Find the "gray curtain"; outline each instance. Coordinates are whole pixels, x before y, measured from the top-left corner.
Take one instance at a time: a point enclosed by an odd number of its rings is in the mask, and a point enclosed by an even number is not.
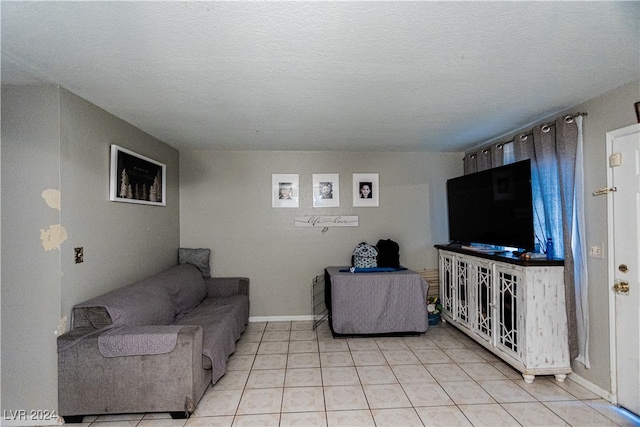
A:
[[[464,173],[465,175],[477,172],[478,171],[477,167],[476,154],[475,152],[473,153],[466,154],[463,160],[464,162]]]
[[[496,143],[491,146],[491,161],[492,167],[498,167],[504,165],[504,154],[503,143]]]
[[[531,159],[532,165],[532,179],[534,198],[542,201],[541,205],[534,206],[534,213],[536,217],[536,230],[544,234],[538,237],[542,245],[548,237],[552,237],[556,250],[556,257],[564,253],[565,296],[569,338],[569,348],[572,359],[577,357],[579,353],[576,308],[573,253],[571,248],[573,212],[575,167],[578,132],[575,120],[567,120],[563,117],[556,119],[555,124],[545,124],[535,127],[531,133],[517,135],[514,139],[514,149],[516,161]]]
[[[492,157],[491,148],[485,148],[487,149],[480,150],[476,153],[477,159],[477,167],[478,171],[483,171],[492,168]]]
[[[578,332],[576,312],[575,271],[573,252],[572,248],[574,204],[575,175],[578,132],[575,120],[568,122],[563,118],[557,118],[556,123],[556,147],[559,171],[560,191],[562,202],[562,218],[564,242],[564,258],[565,294],[569,332],[569,347],[572,358],[578,357],[579,351]]]
[[[503,143],[497,143],[490,146],[466,154],[464,160],[464,173],[468,174],[481,171],[504,165],[504,160]]]

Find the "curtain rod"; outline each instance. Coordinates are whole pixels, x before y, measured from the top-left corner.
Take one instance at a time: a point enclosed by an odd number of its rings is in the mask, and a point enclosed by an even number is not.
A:
[[[564,120],[569,124],[576,116],[588,116],[588,112],[577,112],[579,113],[569,114],[564,116]],[[490,150],[490,148],[486,148],[484,149],[478,149],[472,153],[468,153],[465,157],[469,155],[473,157],[476,153],[481,152],[486,155]],[[555,126],[555,122],[550,122],[542,126],[543,132],[548,132],[551,127]],[[533,135],[533,128],[520,136],[522,141],[527,140],[528,136]],[[511,140],[495,144],[498,149],[502,149],[505,144],[513,143],[515,139],[511,139]]]
[[[588,116],[588,112],[579,112],[577,113],[571,114],[564,116],[565,123],[571,123],[575,117],[582,116]],[[546,133],[550,130],[550,128],[555,126],[555,122],[550,122],[542,125],[542,131]],[[529,135],[533,135],[533,128],[520,136],[521,140],[523,141],[527,139]],[[496,144],[498,148],[502,148],[502,145],[514,142],[514,138],[509,141]]]

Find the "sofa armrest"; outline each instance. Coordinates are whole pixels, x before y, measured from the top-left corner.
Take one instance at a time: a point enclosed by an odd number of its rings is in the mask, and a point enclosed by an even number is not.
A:
[[[162,354],[118,357],[103,357],[98,348],[98,336],[103,332],[90,328],[77,328],[58,337],[58,383],[59,413],[64,416],[113,413],[154,412],[192,412],[211,381],[211,370],[203,369],[202,349],[203,331],[200,326],[184,326],[179,333],[176,348],[169,353]],[[158,325],[159,331],[165,326]]]
[[[214,277],[210,278],[206,278],[205,281],[208,291],[208,297],[216,298],[229,296],[237,294],[241,294],[249,296],[249,286],[250,282],[249,278],[239,277]]]

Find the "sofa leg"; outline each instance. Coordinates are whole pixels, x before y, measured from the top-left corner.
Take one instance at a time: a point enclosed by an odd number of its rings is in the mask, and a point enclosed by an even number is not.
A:
[[[176,412],[170,412],[172,419],[185,419],[189,418],[189,414],[190,415],[187,411],[180,411]]]
[[[65,424],[80,423],[82,423],[82,421],[84,417],[83,415],[75,415],[73,416],[63,416],[63,417]]]

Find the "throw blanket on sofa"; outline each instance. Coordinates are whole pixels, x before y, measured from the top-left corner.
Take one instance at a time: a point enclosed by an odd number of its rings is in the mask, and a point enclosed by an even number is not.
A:
[[[235,340],[238,338],[233,335],[235,317],[227,315],[234,309],[231,306],[219,305],[221,302],[214,299],[207,299],[197,308],[178,321],[177,324],[186,325],[197,325],[203,327],[203,355],[210,359],[212,364],[214,377],[219,376],[211,381],[214,382],[226,372],[226,360],[231,353],[235,350]]]
[[[162,354],[170,352],[174,350],[177,342],[177,335],[184,326],[178,325],[170,325],[164,326],[160,329],[155,325],[140,325],[136,326],[124,326],[112,328],[98,337],[98,346],[102,356],[110,357]]]

